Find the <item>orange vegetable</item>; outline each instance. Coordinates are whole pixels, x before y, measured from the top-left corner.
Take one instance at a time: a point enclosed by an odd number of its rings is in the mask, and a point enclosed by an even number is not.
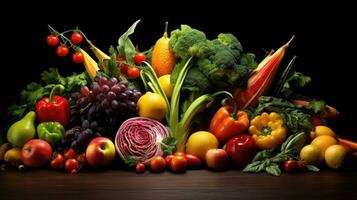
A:
[[[334,118],[338,116],[339,115],[339,111],[335,108],[331,106],[327,105],[326,105],[322,115],[321,117],[324,118],[328,119],[329,118]],[[301,100],[293,100],[292,103],[298,105],[304,105],[302,106],[307,107],[311,104],[310,103],[309,101]]]
[[[340,144],[349,148],[354,151],[357,151],[357,142],[356,142],[349,140],[341,138],[338,138],[338,140]]]

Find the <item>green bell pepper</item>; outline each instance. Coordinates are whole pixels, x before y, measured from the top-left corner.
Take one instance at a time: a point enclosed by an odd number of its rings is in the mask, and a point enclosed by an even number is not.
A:
[[[57,146],[60,142],[63,137],[64,137],[65,131],[64,127],[58,122],[43,122],[38,125],[37,128],[38,137],[41,139],[45,140],[52,146]]]

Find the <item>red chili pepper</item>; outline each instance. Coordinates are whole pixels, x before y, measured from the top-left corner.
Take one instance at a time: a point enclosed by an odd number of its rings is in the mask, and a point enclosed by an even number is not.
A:
[[[66,127],[69,121],[70,113],[70,108],[68,100],[65,98],[60,96],[54,95],[57,90],[63,91],[65,86],[61,85],[56,85],[52,90],[49,97],[45,97],[39,101],[37,103],[36,107],[36,111],[39,123],[40,122],[55,121],[60,123],[65,127]]]
[[[211,121],[209,129],[211,133],[215,135],[220,142],[222,145],[232,137],[241,133],[247,129],[249,125],[249,121],[247,113],[243,111],[237,111],[237,105],[235,104],[234,103],[234,107],[229,105],[222,107],[216,112]]]

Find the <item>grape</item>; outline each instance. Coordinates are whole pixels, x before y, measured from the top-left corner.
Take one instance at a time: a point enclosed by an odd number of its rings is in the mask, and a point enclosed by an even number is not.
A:
[[[90,125],[90,122],[88,120],[84,120],[82,123],[82,127],[83,129],[87,129]]]
[[[93,91],[89,91],[88,96],[88,98],[89,102],[90,102],[94,101],[96,96]]]
[[[103,99],[103,101],[101,103],[101,107],[104,108],[108,108],[109,106],[109,101],[107,99]]]
[[[121,102],[119,103],[119,107],[121,110],[125,110],[127,107],[127,103],[123,102]]]
[[[111,91],[115,93],[115,94],[119,94],[121,91],[121,87],[120,89],[119,85],[113,85],[115,86],[111,87]]]
[[[114,77],[113,76],[110,80],[111,84],[112,82],[114,86],[117,82],[118,84],[118,79]]]
[[[125,91],[127,88],[127,86],[121,83],[118,84],[118,85],[121,91]]]
[[[92,121],[90,125],[90,128],[95,131],[98,129],[98,125],[99,126],[97,121]]]
[[[128,90],[125,91],[125,95],[126,93],[128,97],[131,97],[133,95],[133,91],[128,89]]]
[[[113,114],[113,110],[109,108],[105,110],[106,115],[108,116],[112,116]]]
[[[100,101],[104,100],[105,96],[105,94],[101,93],[97,95],[96,98],[99,102]]]
[[[100,78],[99,76],[95,76],[94,81],[97,82],[101,79]]]
[[[130,99],[135,102],[137,102],[141,96],[141,93],[139,92],[134,92]]]
[[[106,130],[102,127],[99,127],[98,130],[99,133],[104,133],[105,131]]]
[[[107,85],[102,85],[101,89],[102,91],[102,93],[106,94],[110,91],[110,87]]]
[[[111,106],[113,109],[117,109],[119,106],[119,104],[117,100],[112,100],[111,102]]]
[[[108,92],[107,96],[106,96],[109,101],[110,101],[116,98],[116,94],[114,92],[110,91],[111,92]]]
[[[77,105],[81,108],[85,107],[87,105],[88,101],[89,100],[85,97],[81,97],[81,98],[77,100]]]
[[[127,88],[129,84],[127,80],[123,80],[119,82],[121,83],[120,84],[126,85],[124,86]]]
[[[73,142],[72,140],[71,147],[71,148],[76,149],[77,149],[78,145],[77,141],[75,139]]]
[[[77,100],[81,97],[81,93],[77,92],[75,92],[71,94],[71,98],[74,100]]]
[[[96,94],[99,94],[101,92],[101,88],[98,83],[94,82],[95,83],[92,83],[91,87],[93,92]]]
[[[86,86],[82,86],[80,90],[80,92],[82,95],[83,96],[87,96],[89,92],[89,88]]]
[[[93,135],[96,137],[101,137],[101,134],[98,132],[97,132]]]
[[[107,78],[103,76],[101,78],[100,76],[99,82],[98,80],[99,85],[103,86],[103,85],[107,84]]]
[[[118,95],[118,99],[123,100],[124,100],[128,98],[128,95],[125,93],[121,93]]]
[[[66,130],[65,137],[67,140],[73,139],[73,138],[75,135],[74,131],[71,129],[67,131]]]
[[[133,111],[137,110],[136,109],[136,103],[132,101],[127,101],[127,105],[128,109],[132,110]]]

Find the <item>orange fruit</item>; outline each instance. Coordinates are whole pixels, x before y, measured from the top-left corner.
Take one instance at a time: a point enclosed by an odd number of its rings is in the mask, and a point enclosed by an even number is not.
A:
[[[303,147],[300,152],[300,159],[306,163],[307,164],[311,164],[318,165],[323,161],[323,157],[322,157],[320,148],[318,146],[309,144]]]
[[[310,136],[311,134],[311,139],[313,139],[319,136],[324,135],[329,135],[333,137],[335,137],[335,134],[333,130],[326,126],[316,126],[314,131],[311,131]]]
[[[172,71],[175,66],[176,62],[176,58],[174,54],[169,46],[169,39],[167,35],[167,23],[166,25],[164,35],[158,40],[154,46],[153,52],[152,55],[152,66],[155,72],[158,77],[168,74],[171,74]]]
[[[215,149],[218,148],[219,143],[217,139],[212,133],[205,131],[200,131],[193,133],[188,139],[188,140],[186,144],[186,153],[194,155],[198,157],[202,160],[205,160],[206,152],[211,149]]]
[[[337,140],[333,137],[329,135],[322,135],[317,137],[310,143],[313,145],[315,145],[320,148],[322,157],[324,158],[326,149],[330,146],[333,145],[338,144]]]
[[[349,149],[341,145],[332,145],[326,149],[325,154],[325,161],[329,168],[334,169],[340,169],[343,165],[347,157],[348,157]]]

